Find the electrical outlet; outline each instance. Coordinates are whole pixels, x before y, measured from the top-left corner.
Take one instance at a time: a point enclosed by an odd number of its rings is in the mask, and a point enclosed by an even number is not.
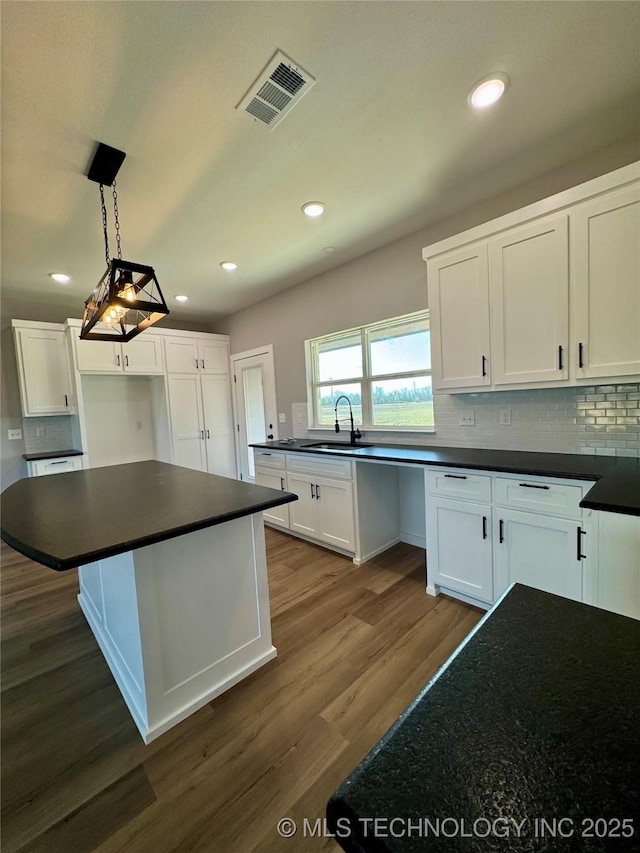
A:
[[[298,412],[296,416],[296,422],[298,425],[302,425],[303,423],[303,414],[300,412]]]
[[[286,417],[285,413],[279,413],[278,417],[279,421],[279,423],[286,423]]]
[[[8,430],[8,439],[11,440],[17,440],[22,439],[22,432],[19,428],[14,430]]]
[[[499,421],[500,425],[511,425],[511,412],[510,408],[504,408],[500,410],[500,414]]]
[[[46,428],[43,426],[36,428],[36,437],[39,438],[44,438],[46,435]]]
[[[469,410],[459,415],[459,426],[475,426],[475,414],[474,410]]]

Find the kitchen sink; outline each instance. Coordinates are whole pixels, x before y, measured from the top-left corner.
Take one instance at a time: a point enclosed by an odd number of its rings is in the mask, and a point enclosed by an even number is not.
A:
[[[307,448],[330,450],[334,449],[339,450],[353,450],[359,448],[364,448],[373,447],[373,444],[361,443],[358,442],[355,446],[348,442],[320,442],[322,443],[307,444],[303,446]]]

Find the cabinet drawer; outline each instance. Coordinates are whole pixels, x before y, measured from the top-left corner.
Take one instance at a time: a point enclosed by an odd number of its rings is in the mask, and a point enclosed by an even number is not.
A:
[[[81,470],[83,467],[82,457],[75,456],[69,457],[61,457],[52,459],[32,461],[28,463],[29,467],[29,476],[40,476],[61,473],[74,470]]]
[[[430,493],[483,502],[491,502],[491,474],[476,474],[466,470],[459,470],[443,469],[427,471],[427,489]]]
[[[351,461],[347,459],[343,459],[322,457],[319,458],[310,454],[287,454],[287,470],[291,472],[309,474],[310,476],[335,478],[342,479],[352,479]]]
[[[285,454],[282,452],[258,449],[259,448],[253,448],[255,467],[275,469],[285,471]]]
[[[495,477],[495,500],[497,504],[505,506],[509,508],[542,512],[565,518],[582,518],[582,509],[578,506],[583,494],[582,486],[557,483],[552,481],[536,480],[528,478],[512,478]]]

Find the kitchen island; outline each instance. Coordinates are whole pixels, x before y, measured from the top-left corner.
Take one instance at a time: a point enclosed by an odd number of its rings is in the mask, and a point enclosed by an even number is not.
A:
[[[345,851],[356,853],[402,853],[507,850],[513,853],[540,851],[600,851],[640,849],[638,768],[640,764],[640,654],[640,622],[517,584],[501,598],[404,713],[331,798],[327,806],[328,828]]]
[[[26,556],[54,570],[63,571],[79,567],[80,592],[78,601],[146,744],[276,656],[272,645],[262,510],[296,500],[295,495],[155,461],[148,461],[21,480],[6,489],[1,496],[2,539]]]

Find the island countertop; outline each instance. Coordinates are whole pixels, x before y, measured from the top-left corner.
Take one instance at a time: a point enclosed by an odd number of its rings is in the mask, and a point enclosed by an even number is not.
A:
[[[640,622],[516,583],[490,611],[405,712],[332,797],[327,808],[328,826],[344,850],[354,853],[413,853],[424,850],[457,853],[481,850],[507,850],[513,853],[540,851],[582,851],[638,850],[640,844],[638,768],[640,764],[640,654]],[[553,825],[562,819],[563,837],[552,837]],[[627,819],[626,834],[616,834]]]
[[[8,487],[0,497],[2,539],[24,555],[55,570],[65,570],[268,509],[297,499],[296,495],[156,461],[145,461],[20,480]]]

